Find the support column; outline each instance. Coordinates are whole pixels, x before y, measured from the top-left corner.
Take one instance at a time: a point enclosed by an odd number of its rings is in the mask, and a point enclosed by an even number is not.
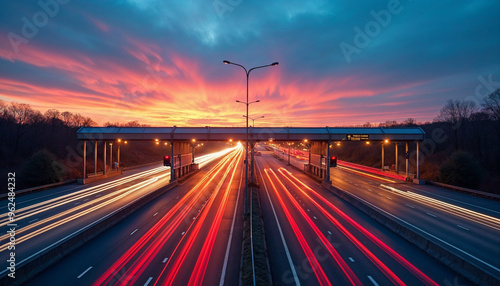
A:
[[[171,167],[170,178],[170,182],[171,182],[175,181],[176,177],[175,179],[174,162],[175,162],[174,157],[174,142],[175,141],[171,140],[171,150],[170,154],[171,164],[170,169]]]
[[[417,164],[417,179],[420,184],[420,165],[419,156],[420,150],[419,152],[420,143],[421,142],[417,141],[417,148],[416,146],[417,152],[416,158]]]
[[[291,145],[289,142],[288,145],[289,146],[288,149],[288,165],[290,165],[290,157],[291,149]]]
[[[381,170],[384,171],[384,156],[385,158],[384,153],[384,143],[382,140],[381,149]]]
[[[103,163],[103,175],[107,174],[106,173],[106,152],[107,148],[106,146],[107,142],[105,141],[104,140],[104,145],[103,152],[104,150]]]
[[[113,154],[112,141],[109,146],[110,146],[110,171],[114,170],[113,169],[113,165],[112,156]]]
[[[328,182],[332,181],[330,179],[330,161],[330,155],[331,157],[330,151],[330,147],[331,141],[328,141],[327,148],[326,168],[326,181]]]
[[[395,169],[397,175],[398,173],[398,142],[396,142],[395,145]]]
[[[405,153],[406,169],[406,179],[404,180],[409,180],[409,155],[408,157],[409,153],[408,154],[409,150],[409,144],[410,143],[406,142],[405,149]]]
[[[95,175],[97,175],[97,164],[98,156],[97,151],[98,153],[97,145],[97,141],[95,141],[94,144],[94,165]]]
[[[250,180],[251,182],[255,182],[254,171],[255,171],[254,168],[254,146],[255,142],[251,141],[253,142],[250,142],[251,148],[251,176]]]
[[[83,148],[83,171],[82,173],[83,175],[82,179],[85,180],[86,176],[86,141],[84,141]]]
[[[117,167],[119,171],[120,165],[120,149],[121,145],[119,143],[118,148],[117,155],[118,159],[117,163],[118,161],[118,163]]]

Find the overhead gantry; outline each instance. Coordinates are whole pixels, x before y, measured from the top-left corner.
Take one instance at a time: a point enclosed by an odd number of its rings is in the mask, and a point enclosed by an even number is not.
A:
[[[420,183],[420,156],[419,145],[425,138],[425,133],[420,127],[392,128],[354,128],[332,127],[249,127],[249,145],[253,152],[254,143],[272,140],[290,142],[307,140],[310,145],[311,156],[309,161],[310,171],[315,173],[325,180],[330,181],[330,160],[321,160],[330,157],[330,146],[332,142],[353,141],[380,142],[382,147],[382,170],[384,162],[384,142],[395,142],[396,154],[399,143],[404,142],[406,147],[406,176],[409,181],[409,142],[416,142],[416,181]],[[97,142],[111,143],[119,141],[170,141],[172,145],[170,157],[175,158],[189,154],[189,147],[192,140],[201,141],[226,141],[231,140],[244,142],[246,138],[246,127],[177,127],[172,127],[81,127],[77,133],[77,138],[84,141],[83,162],[83,179],[86,179],[86,154],[85,147],[87,141],[94,142],[97,159]],[[174,180],[183,173],[182,169],[187,167],[181,165],[171,168],[171,180]],[[310,159],[319,156],[319,160]],[[252,157],[252,173],[253,171],[253,155]],[[398,165],[397,155],[395,164]]]

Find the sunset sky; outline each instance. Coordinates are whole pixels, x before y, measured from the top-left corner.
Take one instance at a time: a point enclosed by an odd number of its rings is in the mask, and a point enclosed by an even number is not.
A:
[[[496,0],[486,1],[261,1],[237,0],[181,1],[146,0],[111,1],[48,0],[34,1],[2,1],[0,12],[0,100],[27,103],[43,112],[51,107],[92,117],[98,123],[135,121],[156,126],[244,126],[245,106],[234,101],[246,99],[246,80],[243,68],[222,64],[223,60],[233,61],[249,68],[278,61],[280,66],[254,70],[250,77],[250,100],[262,100],[250,106],[250,117],[266,116],[256,122],[258,126],[340,126],[414,118],[421,122],[432,120],[448,99],[465,99],[478,101],[500,84],[500,2]]]

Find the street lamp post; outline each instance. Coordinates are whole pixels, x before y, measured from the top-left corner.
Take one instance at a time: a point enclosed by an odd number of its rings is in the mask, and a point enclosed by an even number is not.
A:
[[[251,154],[251,162],[250,167],[251,171],[250,180],[251,182],[255,182],[254,157],[254,141],[252,141],[251,144],[250,152]],[[264,116],[259,116],[261,117],[254,118],[250,118],[252,121],[252,127],[255,127],[255,123],[254,121],[258,119],[264,118]],[[247,117],[248,116],[243,115],[243,117]]]
[[[261,66],[254,67],[248,70],[242,65],[225,60],[222,62],[225,64],[230,64],[238,66],[244,69],[246,74],[246,81],[247,85],[246,92],[246,102],[236,101],[237,102],[246,104],[246,133],[245,156],[245,214],[248,214],[248,143],[249,139],[248,134],[248,114],[249,104],[253,103],[260,102],[259,100],[253,102],[249,102],[249,75],[252,70],[273,66],[277,66],[279,63],[274,61],[272,64]]]

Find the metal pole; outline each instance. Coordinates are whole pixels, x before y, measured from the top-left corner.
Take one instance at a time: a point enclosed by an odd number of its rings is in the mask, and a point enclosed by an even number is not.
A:
[[[409,145],[407,141],[405,147],[406,152],[405,155],[406,167],[406,179],[404,180],[408,180],[409,178],[409,159],[410,158],[406,157],[406,154],[408,154],[409,149]]]
[[[98,153],[97,145],[97,141],[95,141],[94,144],[94,168],[95,172],[93,173],[97,174],[97,164],[98,156],[97,151]]]
[[[251,168],[251,182],[255,182],[254,169],[254,152],[255,154],[254,146],[255,142],[253,140],[250,144],[251,148],[251,166],[250,164]]]
[[[83,182],[86,177],[86,142],[84,139],[83,152],[83,173],[82,171],[83,176],[82,180]]]
[[[384,143],[382,140],[381,155],[381,163],[382,165],[381,168],[382,166],[381,170],[384,171]]]
[[[104,151],[103,166],[103,175],[107,174],[106,173],[106,149],[107,151],[106,143],[108,142],[104,141],[104,149],[103,147]]]
[[[395,145],[395,170],[397,174],[398,172],[398,142],[396,142]]]
[[[244,209],[245,215],[248,214],[248,130],[249,100],[249,73],[247,70],[246,73],[247,86],[246,95],[246,132],[245,163],[245,205]]]

